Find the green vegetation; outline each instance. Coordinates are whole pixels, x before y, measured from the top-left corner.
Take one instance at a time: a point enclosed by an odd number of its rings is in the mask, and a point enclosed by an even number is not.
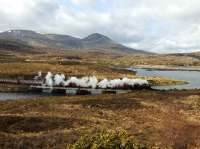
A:
[[[137,142],[133,139],[129,138],[126,132],[122,130],[120,131],[115,132],[113,131],[104,131],[95,135],[91,136],[86,135],[82,137],[73,144],[70,148],[73,149],[147,149],[146,147],[140,144],[136,143]]]

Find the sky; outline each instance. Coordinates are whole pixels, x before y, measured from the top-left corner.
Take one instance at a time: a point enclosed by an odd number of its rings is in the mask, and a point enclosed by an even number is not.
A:
[[[22,29],[33,30],[42,33],[51,33],[72,35],[73,36],[82,38],[92,33],[100,33],[110,37],[114,40],[130,47],[158,53],[189,52],[200,51],[200,0],[0,0],[0,31],[4,31],[14,29]]]

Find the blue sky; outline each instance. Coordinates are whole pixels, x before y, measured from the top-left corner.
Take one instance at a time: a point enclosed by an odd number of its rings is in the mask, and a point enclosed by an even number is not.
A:
[[[200,51],[200,0],[142,0],[14,0],[0,0],[0,30],[4,31],[12,29],[28,29],[43,33],[50,33],[67,34],[79,37],[84,37],[92,33],[96,33],[96,32],[104,34],[116,41],[137,49],[141,49],[161,53],[183,52]]]

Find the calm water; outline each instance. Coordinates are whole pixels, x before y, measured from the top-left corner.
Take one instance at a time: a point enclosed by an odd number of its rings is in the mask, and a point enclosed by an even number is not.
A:
[[[173,70],[175,71],[167,70],[166,71],[160,70],[149,69],[133,68],[128,69],[131,70],[137,71],[137,75],[144,76],[158,76],[165,77],[178,80],[184,80],[188,82],[188,84],[180,85],[161,86],[155,86],[152,88],[157,89],[163,90],[178,89],[200,89],[200,72],[198,71],[183,71]]]
[[[36,98],[48,96],[47,94],[41,94],[43,93],[39,94],[41,93],[36,94],[32,93],[1,93],[0,91],[0,101],[6,100],[10,100],[23,99],[35,99]]]

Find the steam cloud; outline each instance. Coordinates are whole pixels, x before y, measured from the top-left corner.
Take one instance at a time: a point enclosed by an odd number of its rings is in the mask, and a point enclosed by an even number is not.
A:
[[[45,77],[45,84],[50,87],[53,87],[54,83],[53,78],[53,74],[50,72],[49,71]]]
[[[68,78],[70,79],[66,81],[64,85],[67,86],[72,86],[70,85],[74,86],[72,85],[79,87],[92,88],[96,88],[97,86],[98,81],[96,77],[94,76],[92,77],[84,77],[79,79],[79,78],[74,77]]]
[[[127,88],[132,88],[137,87],[148,86],[149,84],[147,80],[137,79],[131,79],[127,78],[119,79],[107,80],[109,79],[104,79],[100,81],[94,76],[78,78],[76,77],[70,77],[66,79],[65,75],[63,74],[56,74],[54,75],[50,72],[48,72],[44,80],[44,86],[52,87],[55,86],[74,87],[91,88],[95,89],[96,88],[100,88],[104,89],[108,88],[115,89],[122,88],[120,89]],[[41,74],[40,72],[39,74]]]
[[[37,76],[34,77],[35,80],[40,79],[42,76],[42,71],[39,71]]]

